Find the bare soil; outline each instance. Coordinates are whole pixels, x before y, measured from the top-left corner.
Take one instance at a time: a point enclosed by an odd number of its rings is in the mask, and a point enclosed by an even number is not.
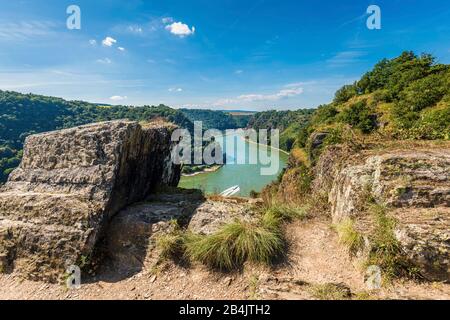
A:
[[[318,218],[311,220],[295,222],[287,227],[287,234],[291,246],[288,253],[288,260],[276,267],[270,269],[261,267],[247,266],[242,271],[231,273],[222,273],[211,271],[200,265],[185,268],[169,262],[157,267],[151,263],[145,264],[143,270],[137,274],[129,276],[107,267],[96,276],[82,279],[83,285],[79,290],[69,289],[60,284],[50,284],[25,280],[14,274],[0,276],[0,299],[65,299],[74,300],[113,299],[126,300],[131,299],[154,300],[181,299],[217,299],[224,300],[247,299],[328,299],[327,295],[318,295],[315,289],[327,283],[338,284],[351,289],[352,299],[450,299],[450,285],[441,283],[423,283],[412,281],[396,281],[375,292],[367,292],[364,282],[364,276],[340,244],[328,221]]]

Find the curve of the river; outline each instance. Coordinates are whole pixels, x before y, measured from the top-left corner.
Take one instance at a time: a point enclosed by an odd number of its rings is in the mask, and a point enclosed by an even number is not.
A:
[[[274,152],[274,149],[269,148],[267,153],[262,153],[274,160],[276,156],[279,161],[279,166],[275,167],[274,173],[270,175],[263,175],[260,169],[269,167],[269,165],[262,165],[259,160],[257,164],[250,164],[249,158],[251,154],[259,154],[261,146],[255,143],[250,143],[244,140],[243,137],[237,134],[224,136],[226,138],[216,140],[221,144],[224,151],[233,142],[235,146],[234,150],[236,155],[245,155],[245,164],[237,164],[236,156],[230,155],[227,151],[227,163],[221,168],[214,172],[203,173],[193,176],[183,176],[178,187],[201,189],[207,194],[218,194],[231,187],[238,185],[241,191],[235,195],[245,197],[249,196],[252,190],[259,192],[267,185],[276,179],[286,165],[289,155],[282,151]]]

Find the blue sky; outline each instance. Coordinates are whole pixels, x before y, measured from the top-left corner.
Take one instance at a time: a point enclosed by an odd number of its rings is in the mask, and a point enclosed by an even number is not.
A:
[[[338,88],[357,79],[380,59],[395,57],[405,50],[433,53],[441,63],[450,63],[450,2],[440,0],[335,0],[297,1],[273,0],[228,0],[224,1],[188,0],[81,0],[0,0],[0,89],[35,93],[100,103],[138,105],[163,103],[175,107],[191,107],[253,110],[306,108],[329,102]],[[372,4],[379,5],[382,15],[382,30],[370,30],[366,27],[367,7]],[[71,4],[81,7],[81,30],[68,30],[66,8]]]

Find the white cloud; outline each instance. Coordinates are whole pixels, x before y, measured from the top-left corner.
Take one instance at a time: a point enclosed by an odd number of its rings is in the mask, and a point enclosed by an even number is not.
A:
[[[236,70],[234,73],[238,75],[243,73],[245,71],[241,70]]]
[[[131,25],[127,27],[127,31],[131,32],[132,33],[139,34],[143,33],[143,31],[142,27],[135,25]]]
[[[172,17],[166,17],[162,18],[162,23],[164,24],[168,24],[173,22],[174,21]]]
[[[338,53],[334,56],[331,58],[327,60],[327,63],[332,66],[344,66],[355,63],[361,60],[360,58],[366,55],[366,53],[361,51],[344,51]]]
[[[89,44],[93,46],[97,45],[97,41],[95,39],[91,39],[90,41],[89,39]]]
[[[112,60],[108,58],[102,58],[104,59],[100,59],[96,60],[97,63],[106,64],[111,64],[112,62]]]
[[[124,50],[125,52],[125,48],[121,47],[118,47],[118,50],[123,52]]]
[[[127,96],[123,96],[115,95],[117,96],[113,96],[109,98],[110,100],[115,101],[122,101],[127,99]]]
[[[117,44],[117,40],[113,38],[108,36],[108,37],[105,38],[102,42],[103,45],[109,47],[113,46],[116,42]]]
[[[181,88],[169,88],[169,90],[167,91],[172,92],[181,92],[184,90]]]
[[[181,22],[175,22],[171,24],[166,26],[166,30],[168,30],[173,34],[175,35],[183,38],[184,37],[192,35],[195,33],[195,28],[193,25],[191,29],[188,25]]]
[[[5,40],[9,41],[13,40],[26,41],[39,37],[43,37],[58,34],[55,30],[57,26],[53,22],[47,21],[20,21],[22,22],[8,23],[0,22],[0,40]]]
[[[227,99],[222,99],[216,102],[215,105],[225,105],[233,103],[252,102],[276,101],[296,96],[302,94],[305,90],[301,87],[292,87],[288,88],[282,89],[277,92],[273,94],[251,94],[241,95],[235,98]]]

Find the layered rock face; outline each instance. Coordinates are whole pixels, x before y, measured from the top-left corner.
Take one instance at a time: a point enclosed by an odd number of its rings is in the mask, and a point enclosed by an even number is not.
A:
[[[332,150],[322,156],[326,161],[319,162],[317,171],[323,174],[317,178],[321,185],[330,185],[329,200],[332,214],[333,222],[338,223],[349,216],[364,225],[366,213],[361,210],[369,197],[386,206],[390,216],[394,218],[396,222],[395,236],[401,245],[404,253],[414,265],[420,268],[421,273],[429,280],[450,281],[450,148],[443,147],[426,150],[406,150],[380,151],[370,155],[360,155],[357,161],[331,165],[333,157],[329,152],[340,153],[336,150]]]
[[[13,172],[5,186],[0,191],[0,269],[7,272],[15,270],[32,279],[56,280],[63,276],[67,265],[78,264],[90,256],[113,216],[126,206],[144,199],[157,187],[162,185],[177,186],[180,176],[180,167],[171,163],[171,134],[176,127],[171,124],[159,121],[143,125],[129,121],[112,121],[31,136],[25,141],[24,154],[20,167]]]

